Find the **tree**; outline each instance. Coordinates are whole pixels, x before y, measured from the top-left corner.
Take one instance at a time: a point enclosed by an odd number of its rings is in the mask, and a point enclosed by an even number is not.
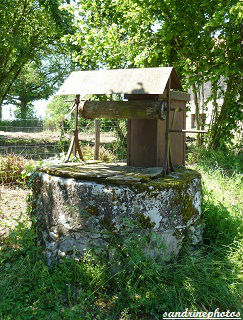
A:
[[[34,113],[28,111],[33,109],[33,102],[40,99],[46,99],[53,91],[50,85],[47,80],[46,74],[34,63],[29,64],[24,66],[18,77],[12,86],[5,102],[7,104],[12,104],[18,107],[15,113],[17,118],[26,119],[28,114],[30,115]]]
[[[60,123],[64,121],[65,120],[65,116],[67,116],[71,109],[71,102],[66,102],[67,100],[74,101],[75,97],[71,95],[67,96],[55,96],[49,104],[48,102],[46,114],[47,116],[45,120],[46,124],[49,128],[56,128],[60,127]]]
[[[238,124],[243,121],[243,62],[242,58],[243,46],[243,30],[242,26],[243,18],[243,2],[235,1],[228,1],[226,6],[223,2],[218,10],[205,27],[208,30],[213,30],[218,33],[217,40],[212,49],[210,62],[212,66],[208,71],[209,76],[212,80],[212,85],[213,91],[217,97],[223,98],[223,103],[220,105],[216,103],[214,108],[215,118],[211,128],[211,138],[210,143],[211,147],[216,148],[223,146],[230,142],[233,136],[233,132],[239,128]],[[219,82],[223,80],[225,87],[224,91],[219,87]]]
[[[4,101],[4,104],[12,104],[18,106],[15,114],[17,118],[26,119],[27,114],[29,118],[33,112],[33,102],[37,100],[46,99],[55,93],[55,92],[63,82],[66,77],[75,67],[71,59],[70,54],[66,53],[65,48],[58,48],[51,46],[51,52],[44,56],[40,56],[39,60],[34,61],[24,66],[18,77],[13,84],[9,92]]]
[[[173,65],[183,80],[185,88],[193,86],[195,98],[198,98],[198,89],[205,81],[211,81],[213,90],[211,98],[216,102],[218,97],[223,97],[223,105],[215,104],[217,111],[211,128],[210,141],[211,145],[216,148],[225,143],[230,136],[231,131],[237,127],[237,123],[242,119],[242,58],[242,37],[243,3],[236,0],[200,0],[196,1],[164,0],[118,0],[114,1],[88,0],[80,0],[78,4],[79,16],[76,20],[77,30],[81,30],[65,39],[72,43],[76,50],[76,58],[82,68],[117,67],[148,67]],[[225,82],[226,90],[221,90],[218,85],[219,81]]]
[[[6,97],[15,81],[23,68],[27,63],[34,60],[41,52],[45,51],[47,47],[59,40],[67,31],[70,31],[70,16],[66,10],[59,8],[65,0],[1,0],[0,5],[0,86],[0,106],[2,106],[3,101]]]

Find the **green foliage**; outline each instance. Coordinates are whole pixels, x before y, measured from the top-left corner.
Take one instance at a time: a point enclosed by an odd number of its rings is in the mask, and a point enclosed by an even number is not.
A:
[[[49,104],[47,105],[45,123],[46,127],[54,129],[60,128],[60,124],[63,120],[64,122],[65,117],[70,111],[72,104],[71,102],[66,102],[66,100],[74,101],[75,97],[73,96],[55,96]],[[67,121],[65,125],[66,126],[68,126]]]
[[[64,45],[59,45],[58,48],[52,46],[46,50],[51,52],[46,53],[45,55],[41,55],[33,61],[25,65],[10,89],[9,93],[4,101],[4,104],[12,104],[17,106],[15,113],[16,118],[27,119],[33,118],[33,102],[37,100],[46,99],[56,91],[73,69],[74,65],[71,60],[69,53]]]
[[[106,147],[101,146],[99,152],[99,160],[103,162],[113,162],[116,160],[117,160],[114,154],[111,150],[104,148]],[[85,161],[89,160],[93,160],[94,158],[94,146],[87,145],[82,147],[83,154]]]
[[[31,104],[33,103],[23,103],[21,104],[17,103],[17,107],[14,111],[14,113],[15,119],[26,120],[26,119],[31,120],[39,119],[37,117],[36,111],[34,107],[35,106]]]
[[[8,237],[2,240],[0,255],[0,315],[2,319],[111,319],[161,319],[164,311],[183,311],[187,308],[200,311],[212,311],[219,307],[221,311],[241,311],[243,254],[242,231],[242,214],[243,210],[242,195],[243,180],[240,174],[234,171],[228,174],[230,164],[227,159],[224,165],[224,158],[220,156],[216,166],[217,153],[212,151],[206,154],[202,151],[196,153],[196,167],[202,173],[204,195],[203,214],[205,225],[203,245],[194,249],[185,247],[178,257],[167,263],[163,263],[155,259],[148,258],[147,251],[150,245],[144,235],[136,237],[132,231],[134,226],[133,221],[124,221],[124,227],[127,232],[127,240],[124,245],[116,234],[105,255],[101,255],[97,252],[88,252],[82,260],[63,259],[61,263],[48,267],[40,246],[37,241],[34,229],[29,227],[28,223],[21,223],[12,231]],[[232,170],[238,161],[232,154]]]
[[[165,0],[161,1],[119,0],[113,2],[97,0],[79,1],[70,9],[79,13],[75,21],[76,29],[75,33],[65,38],[67,42],[73,45],[75,59],[83,69],[97,69],[101,67],[112,68],[141,67],[153,67],[170,65],[175,67],[186,89],[194,84],[196,94],[199,87],[205,82],[210,81],[212,85],[212,93],[210,99],[215,102],[214,106],[212,127],[209,136],[211,145],[215,148],[220,147],[232,139],[232,132],[237,129],[240,121],[242,121],[243,63],[241,58],[242,54],[242,35],[243,7],[242,1],[204,0],[195,1]],[[223,100],[223,104],[217,103],[217,99]],[[222,81],[225,88],[221,88]]]
[[[23,120],[19,119],[17,120],[4,120],[0,121],[0,131],[8,132],[12,131],[13,132],[19,131],[24,132],[33,132],[42,131],[43,129],[43,121],[38,119],[32,119],[28,120],[24,119]]]
[[[64,8],[60,7],[66,1],[50,0],[45,1],[25,0],[3,0],[0,4],[0,27],[1,31],[0,38],[0,106],[8,93],[14,81],[16,80],[24,66],[29,62],[39,58],[42,53],[47,50],[48,46],[52,45],[58,40],[67,32],[71,31],[71,27],[70,16]]]
[[[35,63],[32,62],[24,66],[18,77],[13,84],[5,102],[5,104],[14,104],[17,108],[15,114],[16,118],[25,119],[30,119],[35,117],[33,111],[33,102],[42,99],[46,99],[54,90],[52,82],[48,81],[47,77],[44,70],[39,66]]]
[[[226,151],[220,150],[216,152],[212,149],[202,146],[200,147],[193,147],[189,150],[188,155],[188,160],[189,164],[196,164],[202,168],[206,171],[213,172],[214,174],[214,170],[220,171],[222,175],[228,175],[230,176],[236,174],[240,174],[243,170],[242,151],[234,147],[234,146],[230,149]]]

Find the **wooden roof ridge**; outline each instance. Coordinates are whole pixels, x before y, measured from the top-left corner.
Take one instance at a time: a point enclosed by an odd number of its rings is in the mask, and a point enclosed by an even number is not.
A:
[[[170,76],[171,76],[171,89],[181,90],[182,89],[180,81],[174,68],[172,67],[157,67],[153,68],[144,68],[122,69],[100,70],[78,71],[72,72],[58,91],[57,95],[80,94],[83,96],[87,94],[163,94]]]

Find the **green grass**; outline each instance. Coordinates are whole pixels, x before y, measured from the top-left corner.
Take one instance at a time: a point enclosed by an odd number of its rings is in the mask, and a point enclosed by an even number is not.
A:
[[[204,149],[192,152],[189,158],[191,164],[201,172],[203,179],[203,190],[204,194],[203,211],[205,227],[203,244],[195,249],[185,248],[176,259],[166,264],[147,259],[143,252],[144,239],[135,239],[131,236],[130,241],[124,249],[114,244],[112,258],[87,253],[86,258],[79,262],[69,259],[64,260],[59,264],[48,267],[41,248],[36,239],[35,231],[26,224],[21,224],[2,242],[0,254],[0,319],[9,320],[26,319],[122,319],[161,319],[164,311],[182,311],[186,308],[202,311],[206,310],[213,311],[218,307],[222,310],[241,311],[242,300],[243,260],[242,222],[243,204],[243,181],[240,160],[237,155],[231,155],[231,161],[223,155],[210,152],[206,154]]]

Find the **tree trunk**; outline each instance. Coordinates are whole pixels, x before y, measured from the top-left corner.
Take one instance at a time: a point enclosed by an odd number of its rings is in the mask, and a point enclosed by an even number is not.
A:
[[[217,100],[217,93],[212,83],[211,82],[211,87],[213,98],[212,103],[213,107],[212,109],[210,122],[209,129],[210,133],[209,140],[211,140],[212,130],[212,129],[214,125],[216,117],[217,119],[219,107]],[[217,85],[216,86],[217,88]]]
[[[9,79],[0,81],[0,87],[1,85],[3,89],[0,90],[0,106],[2,106],[3,102],[4,101],[12,86],[14,82],[17,78],[19,75],[20,71],[21,71],[24,64],[22,63],[15,72],[15,73],[12,79]],[[5,85],[4,84],[5,80],[7,82],[7,86]]]
[[[201,111],[202,115],[201,122],[201,128],[199,129],[204,130],[205,128],[206,118],[206,114],[204,118],[204,105],[205,101],[204,90],[204,83],[202,83],[201,88],[202,98]],[[204,136],[205,135],[201,134],[200,141],[201,141],[201,145],[205,144],[204,143]]]
[[[220,147],[224,133],[223,123],[223,119],[225,119],[226,111],[226,106],[225,99],[221,107],[220,113],[218,117],[215,117],[215,119],[211,129],[210,145],[213,149],[217,149]]]
[[[195,83],[192,85],[194,101],[195,109],[195,116],[196,126],[196,130],[200,130],[200,126],[199,111],[200,106],[199,105],[198,98],[197,94],[198,94]],[[197,140],[197,145],[199,146],[201,143],[200,137],[200,133],[198,133],[196,134]]]
[[[121,129],[119,124],[119,120],[113,120],[114,127],[120,140],[122,144],[126,147],[127,143],[126,138],[123,133]]]
[[[227,87],[225,92],[224,99],[223,103],[220,109],[220,112],[218,109],[215,115],[215,117],[214,121],[212,124],[210,136],[210,141],[209,145],[214,149],[218,149],[220,146],[224,145],[224,137],[226,137],[227,133],[227,123],[230,122],[230,118],[232,117],[228,104],[230,95],[233,88],[233,83],[232,79],[228,79],[227,83]]]
[[[27,111],[27,103],[25,101],[21,101],[21,111],[20,115],[22,120],[25,120],[26,119]]]

